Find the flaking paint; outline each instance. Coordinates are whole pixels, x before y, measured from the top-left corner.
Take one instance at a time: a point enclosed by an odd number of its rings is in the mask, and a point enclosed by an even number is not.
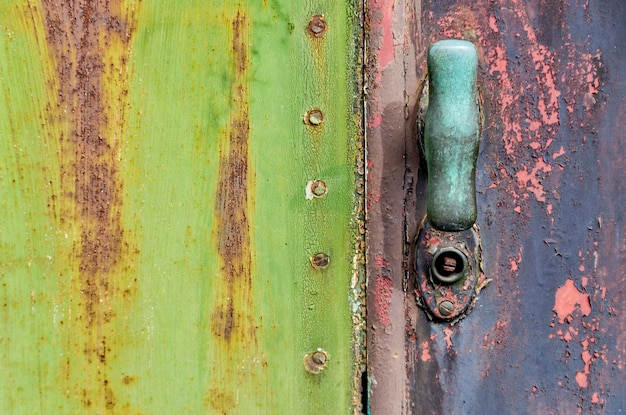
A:
[[[420,160],[409,158],[415,154],[412,110],[428,43],[446,38],[463,38],[474,42],[479,50],[481,88],[485,121],[477,178],[479,213],[486,276],[495,280],[468,319],[454,327],[450,336],[444,336],[441,328],[422,321],[411,304],[406,301],[407,413],[498,413],[504,406],[513,413],[606,413],[624,409],[623,399],[611,391],[624,382],[617,373],[624,365],[624,321],[616,312],[615,305],[623,303],[623,292],[615,275],[623,275],[623,214],[622,180],[623,162],[614,155],[624,153],[621,128],[615,125],[624,109],[623,56],[612,47],[625,39],[618,22],[625,17],[618,1],[597,5],[583,1],[515,0],[470,2],[462,1],[421,2],[421,19],[412,24],[411,2],[395,2],[393,33],[404,33],[404,41],[395,54],[404,56],[404,65],[371,68],[369,91],[390,91],[402,78],[405,87],[394,96],[370,97],[371,106],[388,109],[376,123],[369,124],[370,144],[384,155],[378,159],[370,150],[368,163],[381,170],[381,162],[405,156],[403,190],[372,186],[368,206],[383,206],[385,212],[375,217],[391,223],[386,213],[403,211],[409,234],[424,197],[419,181],[427,180],[415,172]],[[562,323],[554,309],[555,295],[570,279],[582,299]],[[372,402],[378,410],[397,406],[398,395],[376,386]],[[398,233],[388,237],[374,236],[376,251],[395,267],[393,239]],[[373,354],[372,366],[379,385],[386,379],[384,354]],[[399,111],[399,96],[405,104],[406,124],[400,127],[391,110]],[[373,335],[370,347],[390,344],[391,332],[385,339]],[[432,358],[427,361],[420,359],[426,341]],[[403,319],[396,314],[389,314],[393,326]],[[415,65],[421,69],[415,77],[410,71]],[[373,168],[368,177],[375,182],[377,176]],[[379,48],[379,37],[369,43]],[[590,309],[586,308],[585,295],[589,296]],[[393,145],[404,142],[402,151]]]

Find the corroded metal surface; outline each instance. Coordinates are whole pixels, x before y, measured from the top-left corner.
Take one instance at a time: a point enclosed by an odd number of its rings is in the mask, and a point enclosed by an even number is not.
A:
[[[324,0],[305,5],[288,0],[259,1],[151,0],[2,0],[0,10],[0,250],[0,414],[149,414],[360,413],[364,364],[364,193],[361,127],[361,4],[357,1]]]
[[[370,68],[370,147],[391,142],[379,156],[369,151],[370,204],[376,202],[386,209],[369,211],[384,223],[393,223],[394,234],[373,225],[370,246],[371,303],[385,305],[369,316],[376,332],[369,336],[372,361],[370,376],[377,380],[372,390],[372,412],[379,413],[389,403],[396,413],[508,413],[613,414],[625,411],[626,315],[620,311],[626,301],[622,279],[626,273],[624,205],[624,132],[620,124],[626,109],[626,63],[620,47],[626,40],[626,10],[620,1],[597,3],[582,1],[502,1],[372,2],[372,54],[377,59]],[[494,282],[482,293],[472,314],[455,326],[433,325],[413,309],[411,294],[402,295],[403,249],[423,211],[423,178],[419,176],[417,148],[412,146],[416,84],[425,71],[424,52],[430,42],[446,38],[462,38],[474,42],[479,52],[479,83],[483,97],[485,122],[477,170],[478,218],[483,246],[484,271]],[[405,386],[404,405],[385,402],[389,393],[378,385],[391,383],[390,378]],[[394,353],[405,357],[406,375],[384,372],[384,365]],[[406,320],[406,351],[397,349],[397,328]],[[380,164],[384,160],[396,160],[398,173]],[[393,347],[393,353],[378,353],[383,348]],[[407,227],[404,239],[402,233],[402,216]]]
[[[470,311],[476,295],[480,290],[490,282],[481,272],[480,265],[480,243],[478,230],[476,226],[462,232],[449,232],[439,231],[433,228],[425,217],[420,226],[415,243],[414,270],[411,270],[411,276],[417,288],[418,302],[433,319],[456,323]]]

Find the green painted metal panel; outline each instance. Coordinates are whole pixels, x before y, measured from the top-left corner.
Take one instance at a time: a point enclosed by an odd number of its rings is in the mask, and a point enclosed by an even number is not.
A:
[[[321,0],[317,2],[185,0],[6,0],[0,3],[0,202],[3,216],[0,240],[0,414],[110,413],[115,414],[234,414],[349,413],[358,410],[362,347],[362,170],[357,85],[360,12],[356,0]],[[305,358],[320,347],[329,358],[319,375],[307,372]],[[328,188],[324,197],[307,197],[307,183],[321,179]],[[303,122],[304,113],[315,106],[325,114],[320,126]],[[314,15],[324,15],[325,30],[314,37],[306,27]],[[310,257],[325,252],[331,259],[325,270],[312,267]]]

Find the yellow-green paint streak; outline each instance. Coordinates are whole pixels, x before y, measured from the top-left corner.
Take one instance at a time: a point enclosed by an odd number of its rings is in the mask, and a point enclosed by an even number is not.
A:
[[[7,0],[0,2],[0,200],[3,218],[0,234],[0,410],[1,414],[289,414],[352,413],[358,404],[358,376],[353,339],[360,338],[353,313],[360,294],[357,278],[359,197],[355,197],[358,115],[354,113],[356,61],[356,1],[323,0],[301,3],[285,0],[227,2],[216,0]],[[321,347],[329,358],[320,374],[307,373],[303,360]],[[305,197],[306,182],[318,179],[329,185],[326,197],[310,200]],[[329,27],[322,37],[310,37],[306,28],[313,15],[323,15]],[[325,121],[317,127],[303,123],[303,114],[313,107],[322,109]],[[309,259],[319,252],[331,257],[327,269],[314,269]]]

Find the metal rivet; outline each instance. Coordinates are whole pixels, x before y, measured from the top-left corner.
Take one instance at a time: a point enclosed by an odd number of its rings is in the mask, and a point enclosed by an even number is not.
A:
[[[304,117],[304,119],[305,123],[311,125],[316,126],[320,125],[323,121],[324,120],[324,116],[321,110],[317,108],[313,108],[307,112]]]
[[[307,354],[304,359],[305,370],[310,373],[315,374],[319,374],[325,367],[328,361],[328,354],[324,350],[320,348],[315,351],[315,352]]]
[[[310,258],[311,263],[314,269],[324,269],[328,267],[330,260],[329,256],[327,254],[323,253],[318,253]]]
[[[324,20],[324,15],[314,15],[308,24],[307,29],[310,35],[314,37],[319,37],[323,36],[326,31],[328,27],[327,23]]]
[[[443,300],[445,301],[441,301],[438,305],[438,309],[441,315],[445,317],[451,315],[454,311],[454,305],[451,301],[447,300]]]
[[[310,200],[314,198],[321,198],[325,196],[328,190],[327,186],[325,182],[321,180],[312,180],[307,183],[305,193],[306,199]]]

